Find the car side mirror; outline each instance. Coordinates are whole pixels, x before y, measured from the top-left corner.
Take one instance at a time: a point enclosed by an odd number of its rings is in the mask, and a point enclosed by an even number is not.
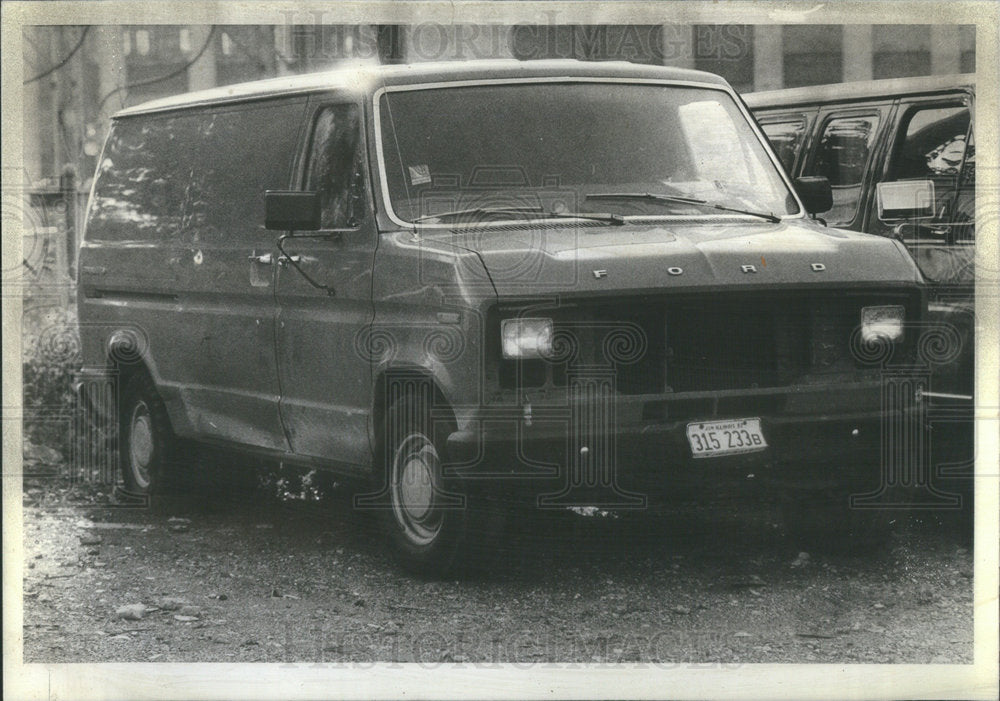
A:
[[[265,227],[269,230],[291,230],[312,231],[320,229],[321,223],[319,193],[308,191],[291,191],[269,190],[265,192]]]
[[[935,213],[935,189],[933,180],[906,180],[891,182],[881,182],[876,185],[876,195],[878,218],[884,222],[910,221],[933,218]]]
[[[833,206],[832,189],[827,176],[804,176],[795,179],[794,183],[796,190],[806,209],[807,213],[814,215],[820,213],[829,211]]]

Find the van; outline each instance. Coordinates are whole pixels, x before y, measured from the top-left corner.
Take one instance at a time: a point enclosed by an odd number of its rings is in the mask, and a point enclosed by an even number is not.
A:
[[[882,462],[883,434],[918,411],[922,381],[901,371],[917,351],[925,303],[920,273],[902,243],[892,238],[835,229],[809,216],[830,209],[831,192],[824,178],[789,179],[741,100],[723,79],[703,72],[616,62],[557,61],[477,62],[353,68],[245,84],[154,101],[117,113],[99,161],[80,252],[79,315],[86,376],[114,383],[123,481],[130,492],[153,496],[175,477],[178,440],[239,449],[265,458],[332,472],[359,485],[353,506],[378,513],[400,563],[418,572],[449,573],[502,546],[503,525],[518,508],[644,510],[727,486],[762,485],[785,501],[789,529],[799,538],[823,542],[838,534],[858,544],[878,535],[907,470]]]
[[[972,403],[974,372],[975,147],[974,143],[975,75],[968,74],[869,81],[761,92],[743,96],[791,176],[825,176],[832,185],[834,205],[820,214],[830,225],[900,239],[908,248],[929,287],[929,317],[950,357],[934,367],[935,386],[925,395],[941,404]]]

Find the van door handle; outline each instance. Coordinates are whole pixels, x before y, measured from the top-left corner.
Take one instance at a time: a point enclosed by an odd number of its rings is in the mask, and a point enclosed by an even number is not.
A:
[[[300,255],[293,255],[289,256],[283,255],[278,258],[278,266],[284,266],[290,263],[298,263],[302,260]]]
[[[268,265],[272,263],[272,257],[271,253],[266,253],[264,254],[256,255],[256,254],[248,256],[248,260],[255,263],[264,264]]]

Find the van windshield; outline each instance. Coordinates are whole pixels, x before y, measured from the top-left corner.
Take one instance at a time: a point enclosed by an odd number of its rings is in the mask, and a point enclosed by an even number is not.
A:
[[[391,210],[399,220],[456,225],[583,213],[604,213],[617,216],[688,217],[735,216],[722,208],[779,216],[800,211],[762,144],[729,94],[720,90],[663,85],[598,82],[502,84],[393,90],[383,93],[378,104],[378,126],[385,184]]]

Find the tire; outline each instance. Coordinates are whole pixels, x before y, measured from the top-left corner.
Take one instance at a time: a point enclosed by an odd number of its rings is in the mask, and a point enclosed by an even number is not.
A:
[[[381,459],[385,477],[384,502],[379,514],[391,548],[399,563],[407,570],[418,575],[436,578],[469,574],[482,569],[495,551],[493,544],[502,527],[497,510],[488,508],[483,500],[474,499],[456,480],[446,478],[442,465],[444,430],[434,430],[430,410],[433,393],[429,385],[420,385],[395,401],[387,412]]]
[[[849,496],[847,492],[840,492],[836,494],[803,492],[787,498],[782,506],[783,519],[786,531],[793,542],[801,549],[830,553],[866,553],[883,549],[888,546],[893,530],[893,524],[901,512],[891,509],[852,509],[849,505]]]
[[[119,417],[119,449],[122,477],[126,493],[130,496],[145,498],[163,494],[171,478],[171,472],[177,451],[177,442],[170,425],[164,405],[150,377],[145,373],[140,372],[129,378],[122,389]]]

